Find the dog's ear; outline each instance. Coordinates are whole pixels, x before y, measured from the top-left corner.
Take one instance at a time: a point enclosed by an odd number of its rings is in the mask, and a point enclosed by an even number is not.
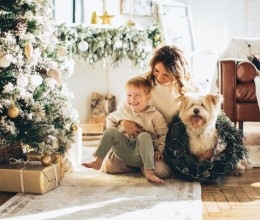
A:
[[[222,105],[223,99],[222,95],[218,94],[214,95],[215,94],[210,94],[206,95],[206,98],[216,106],[219,106],[220,107],[221,103]]]
[[[182,95],[176,98],[176,102],[180,102],[180,109],[185,109],[187,106],[188,101],[188,97],[184,95]]]

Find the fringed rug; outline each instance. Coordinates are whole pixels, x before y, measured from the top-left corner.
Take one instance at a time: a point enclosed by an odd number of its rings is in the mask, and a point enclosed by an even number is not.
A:
[[[172,178],[165,180],[165,184],[161,185],[147,182],[140,172],[117,175],[111,175],[90,169],[82,167],[71,173],[66,173],[59,187],[43,195],[24,194],[20,193],[13,197],[0,207],[0,218],[9,219],[63,219],[94,219],[127,219],[131,220],[146,219],[168,220],[181,219],[202,219],[201,187],[199,183],[194,183],[186,182]],[[83,162],[93,161],[90,155],[95,149],[83,147]]]

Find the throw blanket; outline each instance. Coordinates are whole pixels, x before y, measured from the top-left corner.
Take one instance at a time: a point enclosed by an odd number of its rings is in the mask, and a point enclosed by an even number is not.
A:
[[[260,75],[258,71],[258,76],[256,76],[254,80],[256,89],[256,95],[259,108],[260,111]]]
[[[221,185],[223,178],[228,174],[235,170],[240,159],[247,157],[247,151],[243,144],[243,136],[233,125],[227,116],[222,112],[218,117],[216,125],[217,130],[220,141],[220,143],[225,145],[225,149],[219,154],[214,154],[211,160],[204,160],[200,162],[189,153],[189,138],[186,132],[185,126],[177,115],[175,116],[169,126],[169,131],[166,138],[166,145],[164,153],[164,160],[171,168],[175,176],[188,181],[194,181],[204,183],[208,183],[216,181],[220,185]]]

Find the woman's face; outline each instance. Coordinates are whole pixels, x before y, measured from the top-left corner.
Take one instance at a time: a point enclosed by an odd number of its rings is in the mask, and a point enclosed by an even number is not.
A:
[[[170,76],[167,72],[165,67],[162,62],[157,62],[159,63],[156,63],[154,67],[153,74],[155,77],[157,81],[160,85],[164,85],[168,83],[172,82],[172,80]]]

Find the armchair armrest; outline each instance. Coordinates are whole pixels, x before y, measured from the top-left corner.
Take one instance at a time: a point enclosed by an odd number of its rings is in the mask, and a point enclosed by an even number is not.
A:
[[[224,99],[222,106],[222,108],[231,121],[236,122],[236,112],[235,103],[236,97],[235,97],[236,77],[236,61],[234,60],[221,60],[219,64],[220,71],[219,72],[220,76],[219,77],[219,84],[220,92],[222,95]]]

